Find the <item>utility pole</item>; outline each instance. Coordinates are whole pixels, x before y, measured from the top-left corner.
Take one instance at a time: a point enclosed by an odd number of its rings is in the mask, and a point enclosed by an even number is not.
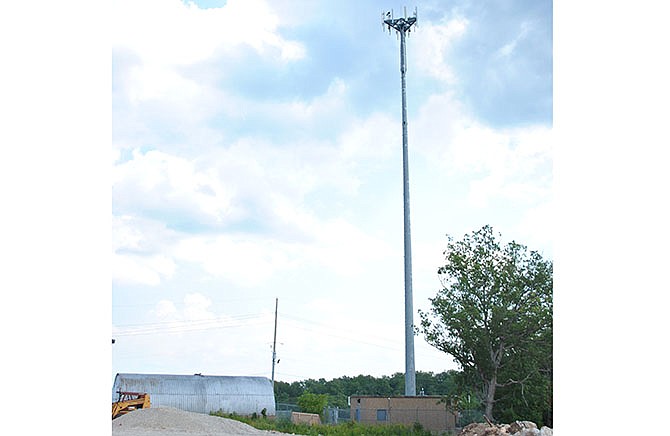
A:
[[[273,391],[274,389],[275,374],[276,352],[276,348],[277,326],[277,316],[278,302],[278,298],[276,298],[275,316],[274,329],[274,337],[272,351],[273,349],[272,358],[272,381]]]
[[[392,10],[382,15],[382,26],[386,25],[389,31],[393,28],[400,36],[400,63],[402,100],[403,182],[404,218],[404,275],[405,297],[405,396],[416,396],[416,380],[414,356],[413,307],[412,286],[411,245],[410,223],[408,158],[406,96],[406,53],[405,46],[406,34],[411,32],[411,28],[417,21],[416,9],[413,17],[407,17],[406,10],[403,18],[394,18]]]

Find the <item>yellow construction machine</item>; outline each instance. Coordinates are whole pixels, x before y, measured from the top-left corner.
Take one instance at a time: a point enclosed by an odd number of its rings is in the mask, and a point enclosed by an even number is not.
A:
[[[151,408],[150,395],[146,393],[126,392],[118,391],[116,392],[120,395],[118,401],[112,403],[112,419],[137,409]]]

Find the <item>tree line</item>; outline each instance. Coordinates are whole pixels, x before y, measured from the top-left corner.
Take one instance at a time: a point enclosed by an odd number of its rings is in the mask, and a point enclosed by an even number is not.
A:
[[[404,374],[399,372],[389,376],[376,377],[369,375],[359,375],[354,377],[344,376],[330,380],[320,379],[310,379],[289,383],[275,380],[275,395],[277,403],[298,404],[298,399],[306,392],[322,395],[328,395],[328,405],[332,407],[347,408],[348,397],[352,395],[393,396],[399,396],[404,395]],[[429,372],[416,371],[416,377],[417,389],[427,395],[435,395],[444,396],[455,390],[455,385],[458,372],[453,370],[436,374]]]
[[[451,356],[459,364],[459,369],[436,374],[420,371],[416,373],[416,386],[420,394],[441,396],[446,408],[462,413],[478,410],[491,421],[507,422],[526,420],[553,427],[553,263],[515,241],[503,244],[490,226],[485,226],[458,240],[448,237],[445,261],[436,271],[443,287],[430,301],[428,310],[419,310],[420,325],[415,326],[415,333],[423,335],[429,344]],[[342,377],[328,381],[314,379],[291,383],[275,382],[276,401],[296,404],[303,393],[326,396],[330,406],[347,408],[347,397],[351,395],[400,396],[404,391],[404,373],[376,378],[371,376]]]

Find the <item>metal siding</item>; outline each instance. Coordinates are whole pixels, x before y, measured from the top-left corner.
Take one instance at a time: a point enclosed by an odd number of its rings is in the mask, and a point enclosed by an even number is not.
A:
[[[117,391],[146,392],[150,394],[152,407],[171,407],[194,412],[209,413],[220,409],[227,413],[235,413],[249,415],[255,412],[259,414],[264,407],[270,416],[275,415],[275,401],[272,385],[269,379],[260,377],[206,376],[147,374],[117,374],[113,388],[113,400],[118,399]]]

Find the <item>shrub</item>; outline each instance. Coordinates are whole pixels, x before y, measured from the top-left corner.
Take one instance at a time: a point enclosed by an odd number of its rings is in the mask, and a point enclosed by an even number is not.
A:
[[[328,395],[324,394],[314,394],[309,392],[305,392],[298,398],[297,403],[300,408],[302,412],[308,413],[312,413],[322,415],[323,411],[326,406],[328,402]]]
[[[253,419],[233,414],[225,414],[221,411],[209,413],[212,415],[233,419],[243,422],[261,430],[269,430],[298,435],[321,436],[431,436],[430,432],[422,428],[421,424],[416,424],[413,426],[407,426],[399,424],[369,425],[352,422],[351,421],[337,425],[319,425],[295,424],[286,420],[266,419]]]

